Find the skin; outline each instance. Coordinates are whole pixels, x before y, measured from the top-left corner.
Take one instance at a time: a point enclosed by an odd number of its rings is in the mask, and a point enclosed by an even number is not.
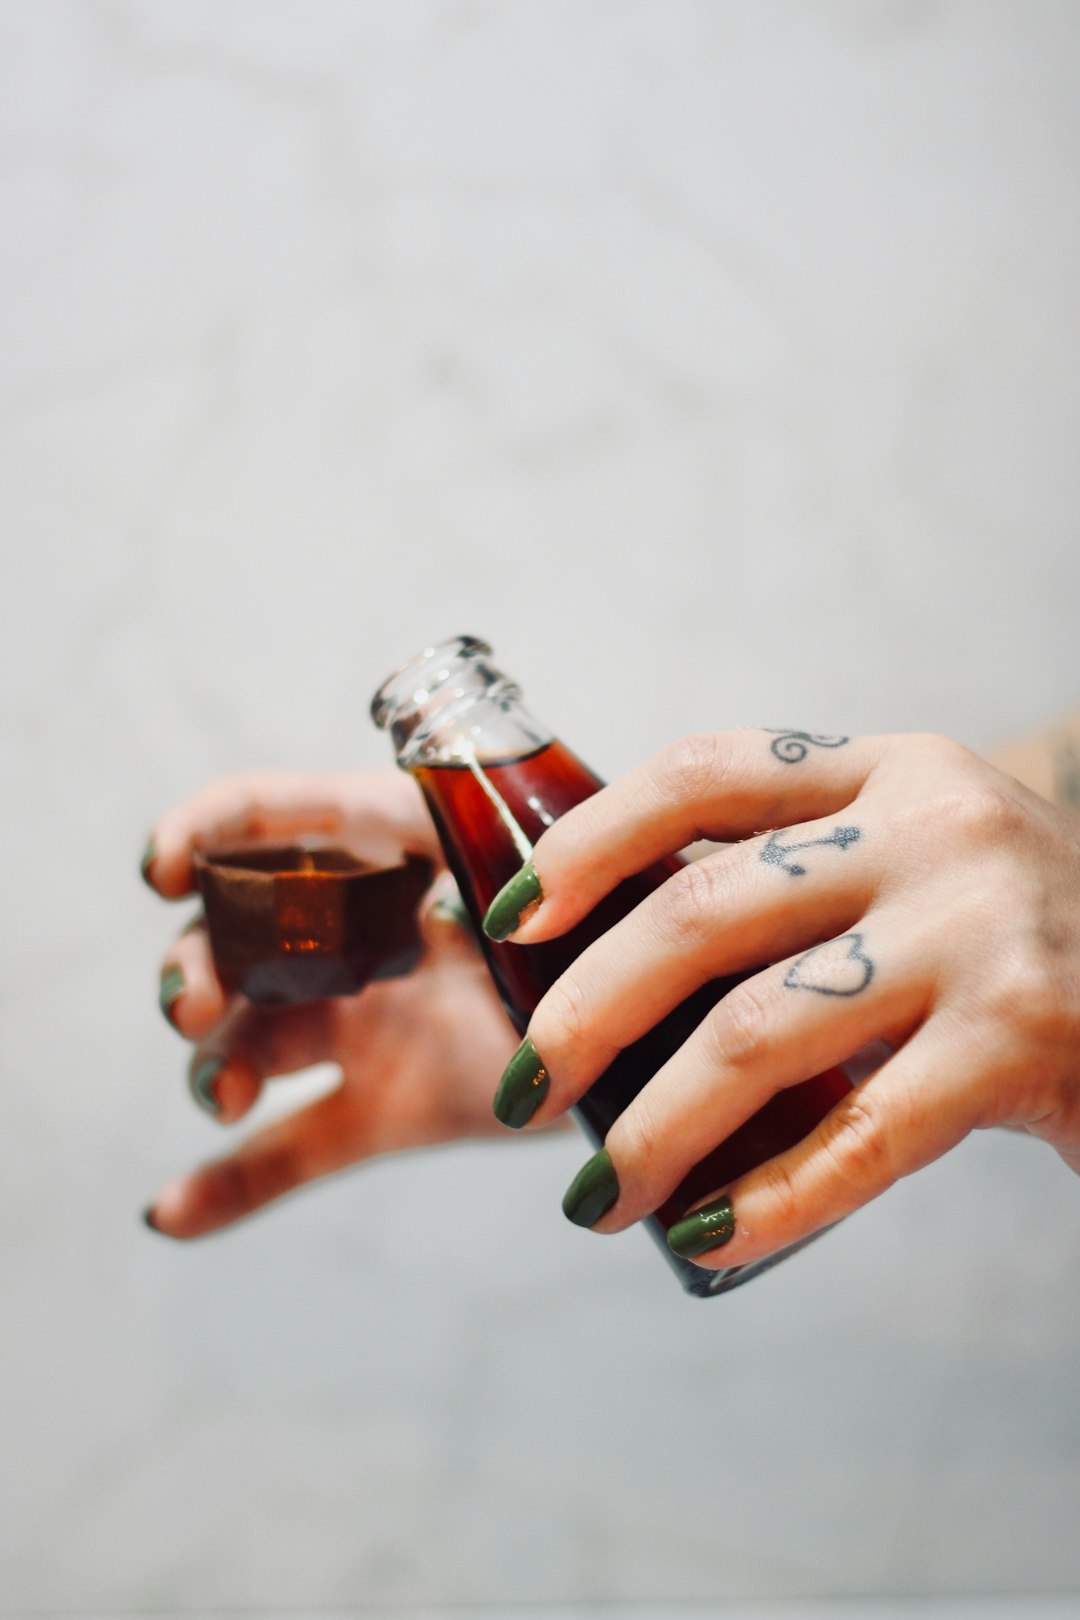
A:
[[[573,924],[623,875],[700,837],[739,841],[687,869],[583,954],[541,1002],[528,1029],[549,1071],[549,1092],[527,1129],[551,1128],[624,1043],[632,1040],[705,978],[770,961],[724,1002],[617,1122],[607,1137],[621,1196],[593,1230],[618,1232],[658,1205],[691,1165],[775,1091],[882,1037],[895,1054],[800,1146],[727,1188],[736,1210],[736,1233],[723,1249],[696,1258],[704,1267],[749,1263],[841,1217],[979,1127],[1003,1125],[1043,1137],[1080,1171],[1080,822],[952,742],[931,736],[813,740],[813,734],[746,731],[683,739],[570,813],[546,832],[533,853],[544,897],[513,939],[549,939]],[[191,1073],[209,1057],[225,1057],[212,1087],[224,1127],[243,1119],[264,1086],[328,1058],[342,1069],[339,1089],[167,1185],[153,1204],[152,1223],[171,1238],[194,1238],[224,1227],[302,1185],[382,1152],[504,1132],[490,1112],[498,1078],[517,1045],[471,936],[437,901],[453,889],[443,872],[423,909],[426,954],[410,978],[371,985],[357,998],[267,1012],[224,996],[200,921],[177,938],[161,970],[181,969],[185,989],[169,1004],[169,1019],[191,1045]],[[148,882],[168,900],[192,893],[192,849],[252,833],[275,840],[318,829],[377,859],[405,848],[437,856],[436,840],[416,785],[400,771],[322,777],[246,776],[217,784],[166,814],[155,827]]]
[[[618,1201],[592,1230],[619,1232],[660,1205],[694,1164],[777,1091],[845,1059],[870,1040],[884,1039],[894,1054],[800,1144],[725,1188],[735,1210],[735,1235],[695,1263],[723,1268],[755,1261],[852,1212],[980,1127],[1024,1129],[1049,1143],[1080,1172],[1080,823],[954,742],[928,735],[818,740],[806,734],[739,731],[683,738],[568,814],[542,835],[532,856],[544,897],[510,938],[522,944],[551,939],[575,924],[622,878],[702,837],[730,844],[676,875],[581,955],[539,1003],[527,1032],[547,1068],[550,1087],[532,1123],[542,1126],[571,1105],[625,1046],[708,979],[770,962],[727,995],[614,1124],[605,1143],[620,1184]]]
[[[473,937],[447,905],[457,893],[444,871],[427,896],[421,919],[426,951],[409,977],[373,983],[357,997],[276,1009],[257,1009],[240,997],[228,998],[215,974],[204,923],[198,919],[177,938],[162,964],[162,975],[179,968],[185,988],[169,1005],[168,1019],[191,1046],[188,1083],[209,1058],[225,1058],[212,1083],[218,1123],[227,1128],[244,1119],[267,1084],[287,1083],[288,1076],[327,1059],[338,1063],[342,1080],[335,1092],[254,1133],[216,1159],[170,1181],[158,1194],[147,1216],[155,1229],[174,1239],[192,1239],[221,1229],[305,1184],[376,1155],[470,1137],[505,1135],[491,1111],[491,1096],[517,1040],[498,1002]],[[317,829],[372,859],[389,859],[403,849],[438,857],[437,842],[417,787],[399,771],[322,777],[244,776],[218,783],[166,814],[152,831],[154,854],[146,879],[165,899],[181,899],[193,892],[192,850],[241,836],[263,836],[273,841]]]

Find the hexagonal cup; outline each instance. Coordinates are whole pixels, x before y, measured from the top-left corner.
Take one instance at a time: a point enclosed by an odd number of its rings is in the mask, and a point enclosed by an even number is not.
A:
[[[355,994],[370,980],[405,974],[414,966],[422,950],[416,910],[433,877],[433,863],[425,857],[404,854],[397,865],[376,867],[338,845],[304,842],[288,845],[251,844],[195,854],[196,881],[203,899],[215,967],[224,986],[260,1004],[273,1005]]]

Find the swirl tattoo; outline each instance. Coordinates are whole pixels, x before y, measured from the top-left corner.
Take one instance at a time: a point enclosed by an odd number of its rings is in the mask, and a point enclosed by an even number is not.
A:
[[[851,740],[848,736],[834,736],[823,734],[816,734],[788,728],[763,728],[774,737],[770,750],[776,758],[787,764],[797,764],[806,758],[810,746],[833,749],[844,746]]]

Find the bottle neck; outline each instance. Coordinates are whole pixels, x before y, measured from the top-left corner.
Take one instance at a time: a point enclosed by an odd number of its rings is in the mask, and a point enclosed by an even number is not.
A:
[[[522,704],[520,687],[489,662],[491,647],[480,639],[464,635],[427,648],[391,674],[376,693],[370,710],[376,726],[389,730],[402,768],[496,763],[530,754],[552,740],[552,733],[535,721]]]

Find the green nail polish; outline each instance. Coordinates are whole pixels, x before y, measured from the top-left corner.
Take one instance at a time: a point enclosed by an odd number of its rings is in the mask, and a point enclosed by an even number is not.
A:
[[[215,1091],[215,1082],[226,1064],[226,1060],[218,1055],[203,1059],[191,1072],[191,1090],[196,1101],[204,1108],[216,1116],[222,1112]]]
[[[151,1230],[157,1232],[161,1231],[156,1222],[154,1207],[149,1205],[142,1213],[141,1219],[144,1225]]]
[[[159,989],[159,1005],[164,1016],[172,1023],[172,1006],[183,992],[185,988],[185,983],[182,971],[179,967],[172,967],[162,976]]]
[[[582,1167],[568,1188],[562,1203],[563,1212],[571,1222],[589,1229],[613,1207],[619,1196],[618,1179],[608,1151],[602,1148]]]
[[[668,1244],[674,1253],[682,1258],[691,1259],[726,1244],[735,1234],[735,1219],[731,1201],[725,1194],[696,1209],[673,1225],[667,1235]]]
[[[525,913],[542,899],[541,885],[534,866],[530,860],[504,886],[494,898],[483,920],[484,931],[493,941],[500,942],[508,938],[523,921]]]
[[[140,861],[140,874],[145,882],[150,883],[150,869],[159,852],[152,837],[147,843]]]
[[[544,1101],[549,1088],[548,1073],[531,1040],[527,1036],[512,1057],[501,1078],[493,1104],[495,1116],[504,1124],[518,1130],[529,1121]]]
[[[471,927],[471,921],[468,911],[459,893],[456,891],[448,896],[443,896],[433,903],[433,911],[445,919],[463,927]]]

